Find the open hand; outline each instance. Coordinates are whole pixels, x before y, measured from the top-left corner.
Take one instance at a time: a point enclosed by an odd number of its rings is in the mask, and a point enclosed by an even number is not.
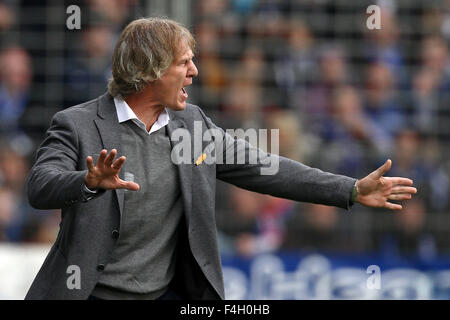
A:
[[[118,175],[126,160],[126,156],[122,156],[113,163],[117,153],[117,149],[112,149],[109,155],[107,155],[107,150],[103,149],[100,153],[100,155],[95,166],[94,165],[92,157],[88,156],[86,160],[88,169],[88,172],[85,177],[85,184],[90,190],[98,188],[107,189],[126,189],[134,191],[139,190],[139,185],[133,182],[120,179]]]
[[[417,193],[417,189],[412,186],[413,182],[411,179],[399,177],[382,177],[391,168],[392,162],[389,158],[385,163],[385,164],[364,178],[357,181],[357,202],[369,207],[382,207],[394,210],[401,210],[403,206],[387,201],[390,200],[406,200],[411,199],[412,195],[413,194]]]

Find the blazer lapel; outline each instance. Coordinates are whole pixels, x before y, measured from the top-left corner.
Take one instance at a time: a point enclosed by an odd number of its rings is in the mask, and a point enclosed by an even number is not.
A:
[[[184,206],[187,225],[189,227],[192,205],[192,187],[191,189],[192,181],[192,158],[191,163],[185,164],[176,164],[178,170],[179,176],[180,186],[183,199]],[[167,126],[167,130],[169,137],[172,150],[176,142],[171,141],[172,133],[177,129],[182,128],[186,129],[186,125],[183,120],[178,117],[175,112],[167,108],[166,109],[169,115],[170,120]]]
[[[104,150],[105,149],[109,152],[113,149],[117,149],[117,155],[121,157],[121,144],[120,129],[113,97],[106,92],[99,100],[98,113],[99,119],[94,120],[99,132],[102,142]],[[119,206],[120,214],[122,217],[124,201],[124,189],[117,189],[115,190],[117,197]],[[123,171],[121,170],[119,174],[120,178],[124,180]]]

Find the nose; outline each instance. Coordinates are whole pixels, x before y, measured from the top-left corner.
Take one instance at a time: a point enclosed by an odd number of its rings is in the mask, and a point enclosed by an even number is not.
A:
[[[191,59],[190,64],[188,71],[188,77],[196,77],[198,74],[198,70],[194,62]]]

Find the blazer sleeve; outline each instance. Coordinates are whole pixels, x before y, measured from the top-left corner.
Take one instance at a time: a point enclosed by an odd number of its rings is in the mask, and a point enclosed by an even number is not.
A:
[[[351,195],[356,179],[349,177],[325,172],[319,169],[309,167],[299,162],[280,156],[266,152],[253,146],[243,139],[235,139],[213,123],[199,108],[208,129],[217,129],[221,131],[223,138],[218,149],[226,153],[234,153],[234,161],[230,165],[225,161],[221,164],[216,164],[216,178],[247,190],[297,201],[336,206],[349,210],[352,206]],[[253,164],[247,161],[242,164],[237,164],[237,156],[239,152],[246,154],[246,160],[249,154],[258,155]],[[278,161],[278,170],[267,170]],[[262,174],[265,170],[271,174]],[[226,159],[226,155],[224,154],[222,159]]]
[[[41,209],[56,209],[70,206],[80,201],[84,202],[90,199],[86,194],[84,190],[84,180],[87,170],[80,171],[76,169],[79,156],[78,152],[79,148],[78,137],[76,127],[66,112],[62,111],[55,114],[52,120],[50,128],[46,131],[46,136],[36,153],[36,160],[27,177],[27,190],[29,202],[34,208]]]

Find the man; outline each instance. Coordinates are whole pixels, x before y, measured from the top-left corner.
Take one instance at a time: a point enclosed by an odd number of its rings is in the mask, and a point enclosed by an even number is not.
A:
[[[96,99],[57,113],[37,154],[37,158],[28,178],[28,192],[30,203],[38,209],[62,208],[62,219],[57,239],[29,291],[26,299],[225,299],[214,215],[216,178],[246,189],[285,198],[348,208],[356,201],[367,206],[401,209],[401,205],[387,201],[409,199],[416,190],[409,179],[382,177],[391,165],[390,159],[380,168],[361,180],[324,172],[281,157],[276,175],[262,175],[260,170],[270,155],[262,153],[257,162],[240,164],[206,163],[203,152],[191,154],[190,163],[174,163],[171,154],[175,144],[170,137],[177,130],[183,129],[193,135],[195,122],[202,124],[202,130],[214,129],[223,135],[216,144],[225,152],[236,149],[250,152],[256,149],[243,140],[235,140],[213,124],[198,107],[186,103],[187,94],[184,88],[190,85],[198,72],[193,62],[194,39],[186,29],[177,23],[166,19],[149,18],[136,20],[128,25],[122,33],[113,53],[112,69],[113,75],[106,94]],[[79,270],[79,284],[74,279],[73,270]]]

